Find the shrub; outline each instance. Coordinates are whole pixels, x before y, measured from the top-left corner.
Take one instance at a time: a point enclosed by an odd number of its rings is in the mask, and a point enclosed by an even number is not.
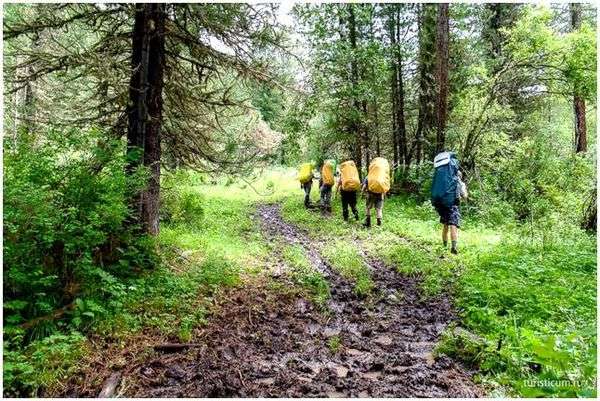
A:
[[[83,131],[48,131],[43,138],[22,141],[10,152],[5,152],[4,165],[4,335],[5,345],[10,351],[5,355],[12,364],[5,365],[5,385],[15,391],[20,389],[31,394],[36,392],[45,379],[50,385],[63,374],[59,360],[66,365],[77,357],[75,343],[81,339],[77,334],[64,334],[74,330],[86,332],[100,316],[120,307],[118,300],[125,291],[124,279],[156,263],[151,239],[141,235],[128,222],[128,199],[147,175],[142,169],[131,176],[125,174],[125,158],[121,141],[105,141],[106,136],[97,130]],[[34,367],[32,373],[26,364]],[[46,363],[48,370],[41,369]]]
[[[184,224],[192,226],[199,226],[204,217],[204,200],[202,196],[199,192],[188,186],[176,185],[182,183],[191,183],[197,181],[192,179],[188,176],[184,176],[178,171],[173,174],[168,174],[163,181],[163,187],[161,191],[161,219],[166,222],[176,224]]]
[[[3,368],[4,380],[4,395],[9,397],[20,396],[39,397],[42,389],[59,389],[77,367],[77,363],[85,352],[85,337],[76,332],[67,335],[55,334],[33,343],[23,350],[15,351],[6,348],[6,343],[4,350]]]

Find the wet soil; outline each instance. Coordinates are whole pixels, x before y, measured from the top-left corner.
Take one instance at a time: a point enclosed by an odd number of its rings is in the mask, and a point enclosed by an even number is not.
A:
[[[129,367],[123,373],[123,395],[133,397],[426,397],[476,397],[484,394],[472,381],[470,372],[446,356],[433,357],[433,349],[442,331],[454,317],[449,300],[443,296],[422,300],[419,293],[418,279],[403,276],[381,262],[365,254],[376,288],[369,298],[361,298],[352,291],[353,285],[338,275],[319,254],[318,247],[305,232],[281,219],[279,205],[263,205],[258,208],[257,217],[267,238],[300,245],[304,247],[314,268],[322,272],[330,283],[331,298],[328,304],[329,313],[324,313],[296,292],[274,289],[269,280],[263,280],[232,292],[205,328],[198,347],[179,352],[158,354],[154,358]]]

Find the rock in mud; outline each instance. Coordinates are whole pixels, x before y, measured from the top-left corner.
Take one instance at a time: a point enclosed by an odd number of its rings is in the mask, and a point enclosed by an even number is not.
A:
[[[388,346],[392,344],[392,340],[390,336],[386,335],[380,335],[376,337],[373,340],[374,343],[384,346]]]

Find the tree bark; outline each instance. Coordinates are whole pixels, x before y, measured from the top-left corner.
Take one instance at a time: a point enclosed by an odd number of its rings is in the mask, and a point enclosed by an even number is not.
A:
[[[397,119],[398,112],[397,114],[397,101],[398,85],[397,78],[398,76],[397,71],[397,67],[393,55],[393,49],[395,49],[395,34],[394,23],[392,19],[390,22],[390,38],[392,42],[391,82],[392,115],[392,136],[393,156],[393,160],[395,168],[399,165],[398,144]]]
[[[574,98],[575,129],[575,151],[578,153],[586,152],[587,150],[586,118],[586,111],[585,101],[581,95],[575,95]]]
[[[432,68],[435,51],[432,38],[432,25],[435,23],[431,16],[431,9],[432,5],[423,4],[420,5],[418,27],[419,35],[419,58],[418,62],[419,78],[419,108],[416,135],[415,158],[418,165],[423,160],[425,140],[429,135],[432,124],[434,118],[432,105],[434,101],[432,92],[434,92],[432,78],[434,72]]]
[[[574,89],[573,103],[575,124],[575,152],[578,153],[587,152],[587,147],[586,118],[585,111],[586,107],[584,98],[581,95],[579,88],[576,86]],[[581,3],[570,3],[571,19],[571,25],[573,32],[581,28],[582,12]]]
[[[132,42],[132,71],[129,94],[130,104],[128,112],[127,154],[128,162],[127,172],[131,174],[142,164],[148,169],[150,175],[145,187],[132,198],[133,220],[146,232],[155,236],[159,230],[160,161],[161,152],[162,97],[165,51],[164,46],[164,31],[166,14],[164,4],[136,4],[136,10]]]
[[[362,167],[362,131],[360,127],[359,117],[361,113],[360,108],[360,103],[357,98],[358,84],[358,77],[359,73],[358,68],[358,64],[356,59],[357,37],[356,20],[354,10],[354,4],[349,4],[349,16],[348,20],[349,26],[349,33],[350,45],[352,50],[351,63],[351,80],[353,92],[353,102],[354,114],[352,120],[352,129],[355,135],[355,162],[360,176]]]
[[[376,138],[376,154],[378,158],[379,156],[380,158],[381,154],[380,135],[379,116],[377,99],[375,98],[374,102],[373,103],[374,123]]]
[[[436,148],[436,153],[442,152],[445,147],[445,131],[447,115],[448,79],[449,37],[449,7],[447,3],[439,3],[438,8],[436,43],[436,78],[438,89],[436,105],[436,121],[437,125]]]
[[[409,161],[407,143],[404,104],[404,90],[402,61],[402,55],[400,47],[400,14],[401,4],[396,5],[396,28],[395,32],[396,36],[396,45],[395,49],[396,55],[396,69],[398,86],[397,91],[397,107],[396,111],[397,115],[398,141],[399,151],[398,149],[399,161],[402,162],[407,168]]]
[[[366,166],[369,166],[370,162],[370,148],[369,144],[370,142],[369,133],[369,128],[371,127],[366,124],[363,124],[363,134],[364,152],[365,156]],[[367,102],[368,101],[364,100],[362,102],[362,107],[363,115],[368,118],[368,113]]]
[[[398,85],[398,70],[397,59],[395,56],[397,46],[396,27],[397,22],[396,19],[394,9],[391,9],[388,22],[389,26],[389,35],[391,43],[390,55],[391,67],[391,89],[392,111],[392,135],[393,157],[393,162],[394,168],[397,168],[399,164],[398,143]],[[394,7],[392,4],[390,7]]]

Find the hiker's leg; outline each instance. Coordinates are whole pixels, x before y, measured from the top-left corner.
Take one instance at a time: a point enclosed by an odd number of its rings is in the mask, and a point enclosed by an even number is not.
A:
[[[305,193],[304,202],[305,207],[309,207],[310,203],[310,193],[312,185],[312,182],[310,181],[302,185]]]
[[[450,225],[450,232],[451,240],[453,241],[457,241],[458,239],[458,228],[454,225]]]
[[[454,225],[450,225],[451,246],[451,252],[455,254],[457,253],[457,248],[458,232],[458,228]]]
[[[381,226],[382,222],[383,201],[383,195],[379,195],[382,196],[377,200],[376,205],[376,211],[377,221],[377,225]]]
[[[372,197],[370,193],[367,192],[366,199],[366,216],[365,223],[362,225],[368,228],[371,226],[371,217],[370,212],[373,205],[372,201]]]
[[[349,214],[348,211],[348,200],[349,202],[348,195],[350,193],[342,190],[340,193],[341,195],[343,218],[346,221],[348,221]]]
[[[447,224],[443,224],[442,234],[442,238],[444,247],[447,247],[448,237],[448,226]]]
[[[324,204],[324,187],[325,186],[321,185],[319,187],[319,202],[321,206]]]
[[[449,222],[451,234],[451,253],[457,254],[458,229],[460,226],[460,212],[458,206],[454,205],[451,209],[450,217]]]
[[[356,220],[358,221],[359,220],[359,216],[357,208],[357,192],[355,191],[350,191],[352,192],[348,192],[349,196],[349,203]]]

